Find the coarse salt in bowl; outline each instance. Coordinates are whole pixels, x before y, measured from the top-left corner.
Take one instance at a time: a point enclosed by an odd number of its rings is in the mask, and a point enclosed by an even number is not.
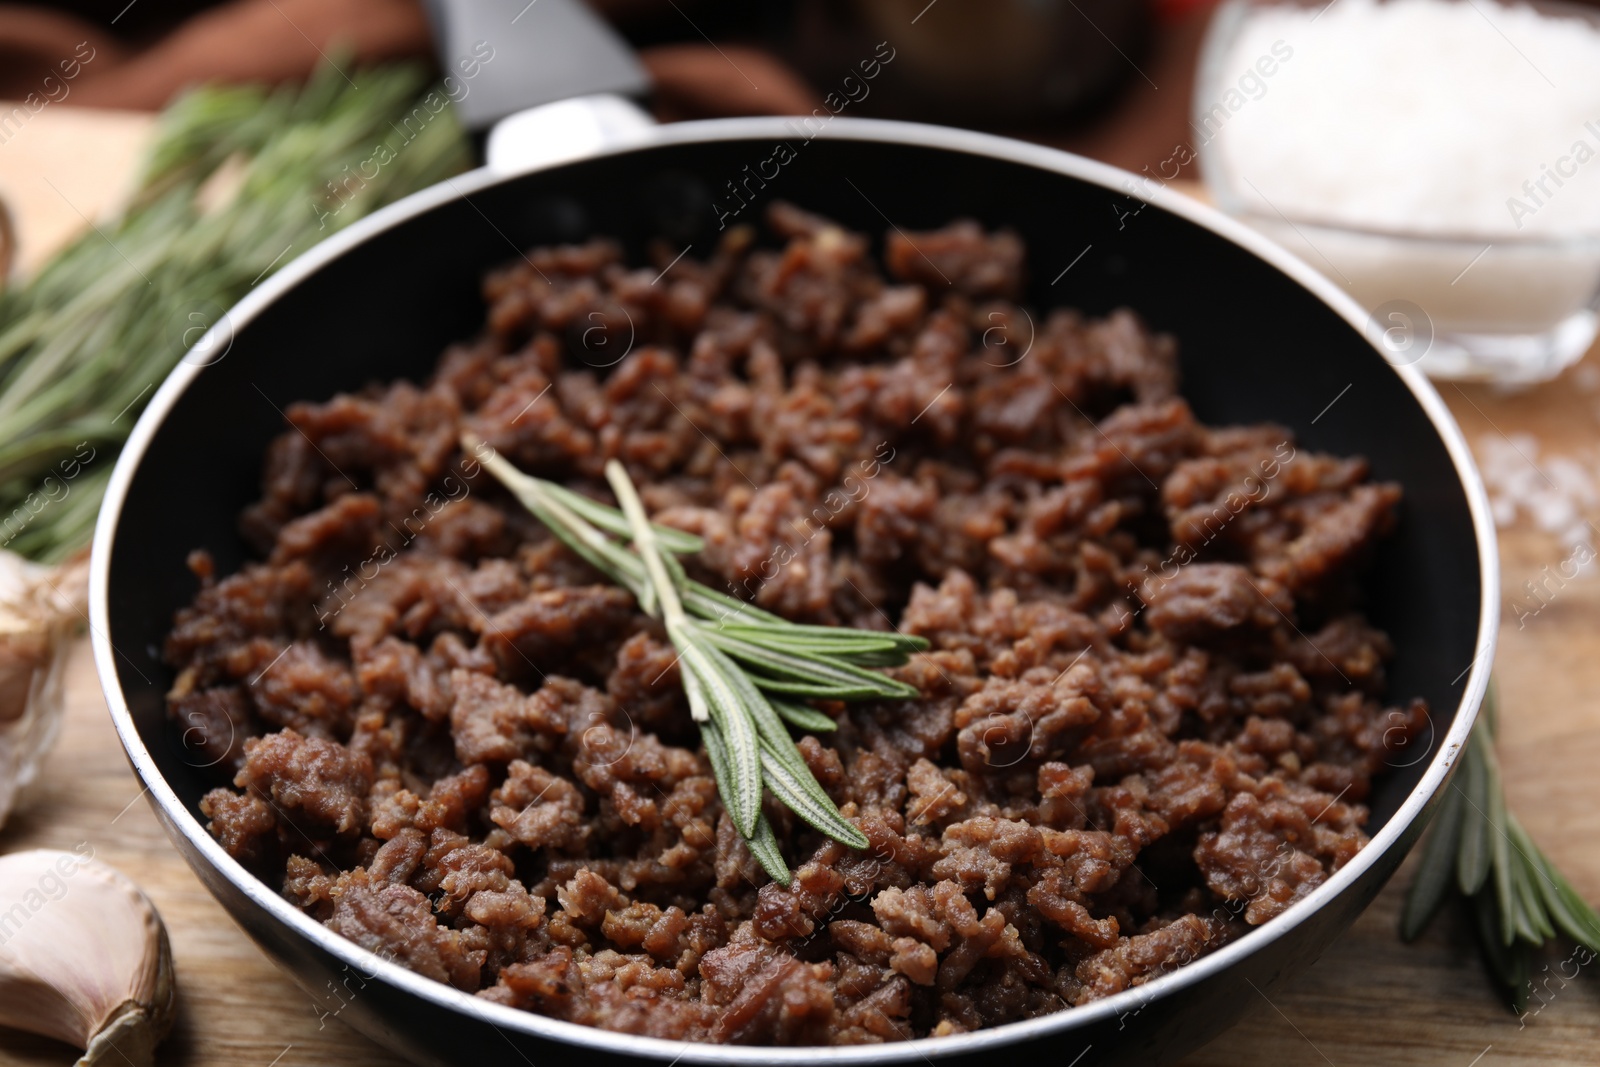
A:
[[[1217,10],[1203,51],[1190,126],[1204,178],[1217,204],[1287,246],[1352,294],[1372,314],[1370,332],[1394,363],[1417,363],[1434,377],[1529,382],[1551,377],[1583,354],[1595,339],[1600,285],[1600,14],[1568,4],[1504,4],[1489,0],[1338,0],[1310,3],[1230,0]]]

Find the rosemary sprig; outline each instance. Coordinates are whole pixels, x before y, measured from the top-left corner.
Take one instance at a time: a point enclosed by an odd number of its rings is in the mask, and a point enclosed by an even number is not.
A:
[[[865,849],[870,843],[861,830],[845,819],[810,770],[789,733],[789,727],[817,732],[836,730],[833,720],[794,698],[842,700],[909,699],[921,696],[917,688],[867,669],[904,664],[911,653],[929,647],[924,638],[891,633],[796,624],[688,579],[677,556],[699,553],[704,543],[691,534],[649,522],[634,484],[619,461],[609,461],[605,473],[621,509],[611,508],[556,484],[521,472],[476,436],[464,435],[461,443],[562,542],[638,600],[642,610],[660,619],[679,657],[687,702],[701,733],[725,809],[757,861],[775,881],[788,886],[791,877],[770,824],[761,809],[763,789],[818,831],[852,848]]]
[[[1559,934],[1593,952],[1600,953],[1600,918],[1542,852],[1506,805],[1493,743],[1498,719],[1493,688],[1485,698],[1483,714],[1469,738],[1456,779],[1450,783],[1422,851],[1420,864],[1403,906],[1400,933],[1406,942],[1419,937],[1452,889],[1470,900],[1485,962],[1506,993],[1510,1008],[1519,1015],[1527,1009],[1532,953]]]
[[[358,75],[359,93],[332,60],[302,87],[204,86],[187,93],[164,111],[139,185],[120,220],[86,231],[27,281],[0,290],[0,539],[7,549],[41,562],[61,562],[87,545],[117,451],[156,387],[229,305],[317,241],[380,206],[471,166],[470,144],[448,107],[409,136],[392,124],[416,112],[429,88],[425,68],[409,64],[369,68]],[[370,170],[378,145],[392,155],[381,169]],[[227,343],[190,358],[221,359]]]

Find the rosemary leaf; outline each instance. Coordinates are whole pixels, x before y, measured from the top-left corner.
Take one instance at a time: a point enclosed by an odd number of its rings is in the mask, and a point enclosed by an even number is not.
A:
[[[705,629],[705,637],[725,654],[763,674],[762,687],[779,692],[829,699],[905,699],[920,696],[920,691],[906,684],[860,668],[812,655],[778,651],[753,644],[714,627]]]
[[[739,623],[727,623],[718,627],[732,636],[754,643],[782,649],[801,648],[827,653],[862,651],[894,651],[900,645],[886,636],[882,637],[867,631],[849,632],[837,637],[805,632],[811,628],[794,627],[798,632],[789,635],[780,627]]]
[[[909,661],[908,653],[896,650],[879,652],[869,651],[836,653],[837,658],[859,667],[872,668],[880,668],[901,666]]]
[[[755,833],[745,834],[739,825],[742,813],[735,808],[737,801],[729,800],[739,796],[729,751],[718,725],[714,721],[702,724],[701,733],[724,806],[728,816],[747,843],[755,838]],[[759,833],[760,825],[766,821],[759,808],[760,798],[759,781],[755,805],[755,832]],[[761,854],[757,853],[758,861],[762,861],[763,868],[767,866]]]
[[[1518,930],[1524,938],[1537,945],[1555,936],[1555,924],[1546,905],[1540,885],[1545,876],[1538,850],[1514,816],[1505,810],[1505,823],[1513,889],[1516,896],[1522,921]]]
[[[719,792],[722,796],[731,791],[731,773],[727,757],[726,747],[722,740],[720,732],[713,722],[705,721],[700,726],[701,735]],[[690,694],[692,700],[697,687],[693,680],[686,677],[686,692]]]
[[[670,581],[674,588],[681,591],[689,582],[682,565],[675,555],[664,551],[661,557]]]
[[[755,629],[733,625],[724,625],[716,628],[728,636],[768,651],[827,657],[860,667],[888,667],[904,665],[908,660],[911,652],[919,649],[884,640],[863,639],[847,641],[822,640],[803,635],[791,637],[765,628]]]
[[[1491,831],[1487,811],[1487,770],[1477,750],[1477,734],[1475,730],[1464,750],[1459,783],[1452,783],[1451,789],[1460,789],[1463,801],[1460,848],[1457,858],[1458,886],[1464,895],[1473,895],[1482,887],[1489,874],[1491,844],[1489,838]]]
[[[850,661],[859,666],[898,666],[906,662],[910,653],[926,650],[930,645],[925,637],[889,632],[856,630],[848,628],[797,624],[766,612],[749,603],[729,597],[697,582],[689,581],[683,584],[683,604],[690,614],[717,624],[717,629],[751,643],[782,651],[804,651]]]
[[[791,875],[780,850],[769,820],[761,813],[757,820],[755,834],[746,839],[746,844],[752,855],[773,880],[786,887],[791,883]],[[702,730],[702,736],[721,795],[729,795],[730,772],[725,747],[715,726],[708,723]],[[729,818],[733,817],[730,809]]]
[[[1419,935],[1447,892],[1453,870],[1456,884],[1470,903],[1485,964],[1504,990],[1513,1011],[1522,1014],[1528,1003],[1528,977],[1534,953],[1559,933],[1595,952],[1600,952],[1600,915],[1584,901],[1543,853],[1508,808],[1493,740],[1497,714],[1491,685],[1479,722],[1468,739],[1455,780],[1451,783],[1423,851],[1417,874],[1402,910],[1401,934],[1407,941]]]
[[[1506,926],[1508,920],[1514,936],[1536,945],[1543,944],[1546,937],[1554,936],[1555,932],[1544,912],[1544,903],[1530,878],[1521,857],[1512,852],[1507,863],[1506,879],[1510,884],[1510,908],[1502,904],[1501,926]]]
[[[543,488],[556,500],[566,505],[570,510],[601,530],[620,537],[631,537],[631,531],[626,516],[619,514],[616,510],[557,483],[540,480]],[[704,548],[704,542],[698,536],[653,522],[652,527],[660,547],[667,552],[679,555],[700,553]]]
[[[1538,945],[1555,936],[1555,928],[1546,908],[1537,883],[1541,876],[1527,856],[1520,851],[1513,840],[1512,849],[1513,884],[1519,903],[1519,912],[1525,921],[1521,929],[1522,937]]]
[[[766,641],[783,642],[779,647],[793,647],[797,644],[815,648],[819,651],[887,650],[920,651],[929,648],[927,638],[889,632],[854,630],[833,627],[796,624],[777,625],[735,621],[725,623],[723,628],[741,638],[759,643]]]
[[[745,703],[758,735],[763,775],[767,785],[779,799],[814,827],[844,844],[859,848],[866,847],[864,837],[842,818],[833,802],[812,773],[776,711],[767,699],[730,661],[724,665],[729,669],[730,681]],[[774,786],[773,763],[781,766],[784,776]],[[797,794],[810,801],[804,810],[795,806],[794,798]],[[713,660],[720,654],[713,649],[711,653]]]
[[[860,687],[844,687],[829,683],[820,683],[774,677],[770,675],[762,674],[759,681],[764,689],[793,697],[809,699],[827,699],[844,701],[897,698],[904,695],[897,692],[889,693],[876,689]]]
[[[1510,1007],[1514,1014],[1520,1015],[1527,1010],[1530,982],[1532,947],[1529,943],[1519,940],[1508,949],[1509,964],[1507,981],[1510,997]]]
[[[700,687],[710,714],[710,722],[716,726],[726,744],[727,775],[726,788],[719,787],[723,802],[741,835],[748,839],[754,835],[760,810],[762,776],[757,735],[753,723],[732,688],[709,661],[705,651],[686,635],[671,633],[677,627],[668,627],[682,658],[682,665]]]
[[[845,819],[823,793],[822,798],[826,803],[820,802],[803,781],[778,757],[765,744],[761,751],[762,767],[767,786],[777,798],[811,826],[846,845],[863,850],[870,846],[870,842],[860,830]],[[816,783],[812,778],[810,785],[815,787]]]
[[[1478,931],[1478,943],[1486,965],[1494,978],[1499,982],[1512,1010],[1519,1014],[1526,1008],[1526,956],[1517,951],[1519,944],[1509,948],[1500,940],[1500,918],[1498,905],[1491,891],[1487,887],[1472,897],[1473,913]]]
[[[837,723],[821,712],[801,704],[770,697],[769,702],[780,717],[795,728],[812,732],[832,732],[837,730]]]
[[[586,522],[576,521],[577,513],[547,492],[548,483],[524,474],[479,437],[464,433],[460,443],[465,450],[477,456],[484,466],[537,518],[565,545],[591,565],[625,587],[643,602],[647,588],[642,561],[616,546]]]
[[[787,728],[766,697],[732,661],[711,643],[704,650],[708,658],[725,678],[744,710],[759,740],[798,775],[809,780],[813,777],[788,732]],[[701,639],[708,639],[709,635],[701,631],[697,636]]]
[[[1509,947],[1519,933],[1533,941],[1540,940],[1532,931],[1532,924],[1522,912],[1520,899],[1515,890],[1508,837],[1505,828],[1506,814],[1504,797],[1493,753],[1485,741],[1481,749],[1485,779],[1484,796],[1491,874],[1495,893],[1500,910],[1502,942]]]
[[[1421,934],[1437,911],[1455,879],[1457,851],[1460,837],[1463,803],[1460,792],[1453,788],[1447,788],[1433,825],[1424,844],[1417,872],[1404,902],[1400,926],[1402,940],[1410,942]]]
[[[734,619],[746,622],[762,622],[776,624],[786,624],[787,620],[763,610],[750,603],[731,597],[698,583],[691,583],[685,591],[684,604],[689,612],[703,619],[725,623]]]
[[[1592,951],[1600,953],[1600,918],[1590,906],[1582,900],[1562,875],[1537,847],[1514,817],[1510,821],[1513,840],[1528,856],[1534,867],[1534,884],[1539,891],[1552,922],[1568,937]]]
[[[747,848],[770,877],[781,886],[788,887],[791,883],[791,875],[780,849],[774,832],[767,817],[763,813],[758,820],[756,834],[746,841]]]

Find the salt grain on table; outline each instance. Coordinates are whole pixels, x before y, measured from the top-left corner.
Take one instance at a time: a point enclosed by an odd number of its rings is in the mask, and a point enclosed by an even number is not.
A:
[[[1510,527],[1524,516],[1540,530],[1558,536],[1566,547],[1592,542],[1595,535],[1584,515],[1600,501],[1600,492],[1580,462],[1565,455],[1540,455],[1539,441],[1530,434],[1517,433],[1509,436],[1485,435],[1478,440],[1475,451],[1490,497],[1492,510],[1498,527]]]

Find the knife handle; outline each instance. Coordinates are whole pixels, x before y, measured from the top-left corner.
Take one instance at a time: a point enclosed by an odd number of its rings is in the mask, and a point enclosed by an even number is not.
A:
[[[480,133],[511,114],[558,101],[601,94],[640,98],[649,93],[649,77],[629,45],[605,21],[580,0],[424,0],[433,31],[441,67],[460,87],[452,92],[458,118],[470,132]]]

